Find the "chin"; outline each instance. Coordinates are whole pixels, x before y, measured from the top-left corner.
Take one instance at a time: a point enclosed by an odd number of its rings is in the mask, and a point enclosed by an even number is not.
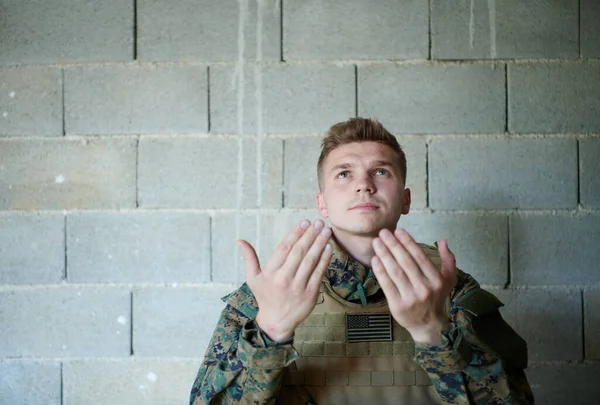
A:
[[[344,232],[358,236],[368,236],[373,237],[377,236],[380,230],[387,227],[385,224],[378,221],[348,221],[342,226],[337,226],[335,227]]]

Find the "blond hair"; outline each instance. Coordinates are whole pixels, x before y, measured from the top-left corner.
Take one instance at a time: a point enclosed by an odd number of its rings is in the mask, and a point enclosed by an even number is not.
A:
[[[377,142],[389,146],[398,156],[398,161],[403,181],[406,182],[407,169],[406,158],[404,153],[397,140],[390,132],[385,129],[381,123],[376,120],[361,118],[351,118],[350,120],[333,125],[328,131],[327,135],[323,139],[321,143],[321,153],[318,160],[317,169],[319,187],[322,191],[322,167],[325,160],[330,153],[338,147],[347,144],[357,142]]]

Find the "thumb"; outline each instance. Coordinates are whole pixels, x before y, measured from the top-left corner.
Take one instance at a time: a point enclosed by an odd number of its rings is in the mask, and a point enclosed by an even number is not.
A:
[[[454,254],[450,250],[448,246],[447,240],[443,239],[438,242],[438,251],[440,255],[441,261],[441,273],[444,278],[451,279],[456,277],[456,263]]]
[[[251,244],[244,240],[239,240],[238,245],[242,251],[243,258],[245,266],[246,281],[248,282],[249,278],[256,276],[260,273],[260,265],[259,260],[255,251]]]

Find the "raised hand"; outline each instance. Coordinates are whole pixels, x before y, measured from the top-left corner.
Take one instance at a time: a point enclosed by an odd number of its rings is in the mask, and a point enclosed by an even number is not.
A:
[[[270,339],[279,342],[290,339],[296,328],[312,311],[316,304],[319,287],[332,255],[332,246],[327,243],[331,235],[331,231],[320,219],[311,225],[308,220],[303,220],[291,231],[277,247],[271,258],[262,270],[254,248],[247,241],[239,241],[239,245],[242,250],[246,269],[246,282],[256,299],[258,306],[257,323]]]
[[[373,240],[375,255],[372,260],[373,271],[388,301],[389,308],[394,319],[411,333],[412,338],[417,342],[436,344],[441,342],[441,330],[450,322],[448,316],[445,312],[445,301],[454,288],[457,278],[455,259],[445,240],[440,241],[438,249],[442,263],[440,272],[421,248],[407,232],[401,229],[396,229],[394,233],[385,229],[379,232],[379,237]]]

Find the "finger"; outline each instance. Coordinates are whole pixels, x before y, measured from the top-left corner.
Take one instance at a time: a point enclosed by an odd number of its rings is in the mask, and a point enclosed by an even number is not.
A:
[[[375,276],[384,293],[385,296],[390,306],[394,306],[393,303],[397,302],[399,303],[402,299],[401,293],[399,291],[394,281],[390,277],[383,265],[380,259],[376,256],[374,256],[371,261],[372,268]]]
[[[456,261],[454,254],[449,249],[447,241],[444,239],[438,242],[438,250],[442,262],[441,269],[441,274],[443,278],[448,279],[454,280],[457,276]]]
[[[413,286],[411,281],[402,267],[398,263],[382,240],[379,238],[374,238],[373,245],[375,252],[384,269],[396,286],[399,291],[401,296],[406,299],[413,296]]]
[[[302,259],[299,265],[293,281],[300,288],[305,288],[311,275],[319,264],[324,250],[331,236],[332,230],[327,227],[323,227],[304,257]]]
[[[419,266],[410,253],[406,249],[396,236],[386,229],[383,229],[380,233],[380,238],[385,244],[391,255],[390,261],[395,261],[407,276],[415,292],[422,293],[426,288],[427,280]],[[389,270],[387,262],[383,261],[384,264]]]
[[[244,240],[239,240],[238,245],[242,251],[243,258],[245,266],[245,270],[246,282],[250,279],[256,276],[260,273],[260,267],[259,260],[255,251],[251,244]]]
[[[265,270],[275,270],[280,268],[285,262],[290,252],[294,246],[306,232],[310,225],[310,221],[303,219],[294,227],[278,245],[266,266],[265,265]]]
[[[420,271],[426,278],[435,283],[440,282],[440,276],[435,266],[423,250],[407,231],[403,229],[396,229],[394,234],[399,242],[408,253],[416,264]]]
[[[327,243],[320,257],[320,260],[308,280],[306,288],[309,290],[314,290],[318,289],[322,281],[326,271],[330,263],[333,252],[332,246]]]
[[[313,223],[293,246],[281,268],[281,270],[287,273],[285,276],[292,280],[299,268],[300,264],[307,254],[316,239],[324,227],[323,221],[318,220]]]

